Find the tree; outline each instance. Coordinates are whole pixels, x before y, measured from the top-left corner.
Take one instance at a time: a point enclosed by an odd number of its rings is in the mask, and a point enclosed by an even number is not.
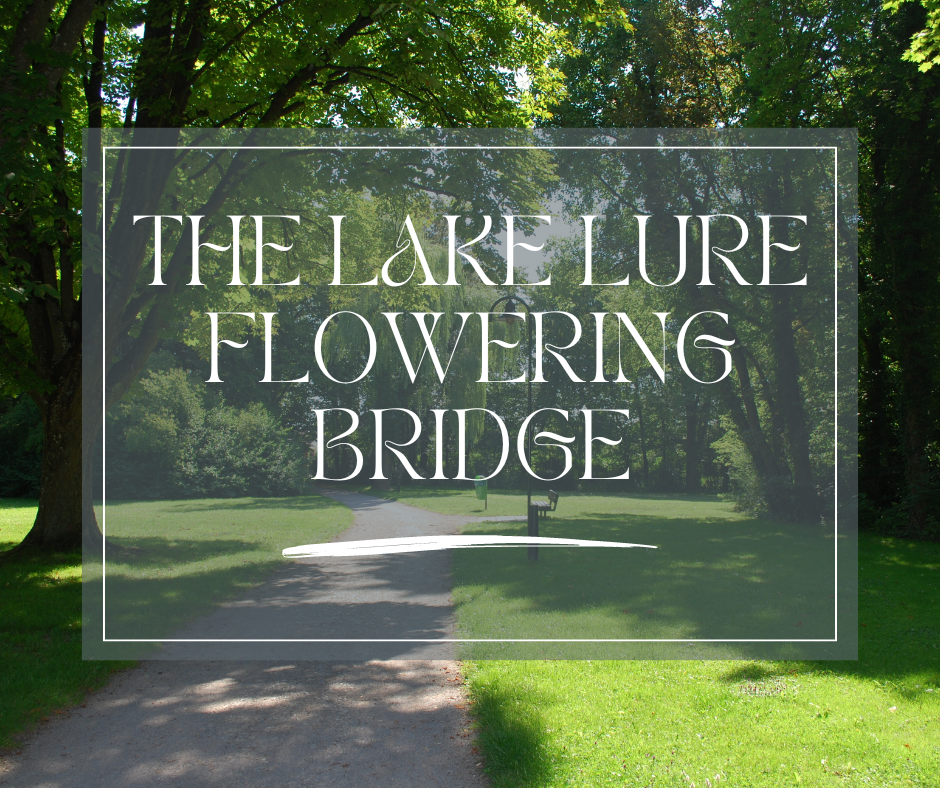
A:
[[[894,15],[877,8],[871,18],[872,41],[866,60],[857,65],[859,88],[856,104],[866,157],[862,172],[861,207],[865,219],[860,230],[860,328],[863,357],[863,402],[860,444],[863,460],[861,489],[871,492],[876,505],[900,503],[906,516],[898,530],[911,536],[938,538],[940,532],[935,515],[938,471],[935,447],[940,428],[937,414],[940,396],[936,366],[940,312],[940,282],[936,273],[940,206],[940,129],[935,121],[940,107],[940,71],[922,70],[901,58],[912,35],[924,26],[924,9],[916,4],[906,4]],[[890,454],[897,453],[902,477],[894,490],[883,479],[891,480]]]
[[[567,78],[567,91],[550,119],[542,122],[552,126],[647,128],[680,128],[711,127],[732,121],[733,115],[732,95],[737,75],[728,58],[729,41],[726,31],[716,22],[716,11],[712,3],[699,0],[624,0],[623,7],[629,24],[600,26],[581,21],[573,27],[571,35],[579,50],[574,54],[561,53],[559,66]]]
[[[90,267],[82,268],[80,244],[80,128],[124,127],[134,134],[145,129],[302,126],[317,127],[427,125],[528,125],[562,89],[560,73],[548,64],[557,50],[568,47],[558,22],[581,12],[603,20],[615,12],[590,2],[581,7],[549,0],[526,2],[397,3],[222,0],[96,2],[92,0],[21,0],[6,5],[2,13],[4,58],[0,78],[0,169],[3,173],[0,221],[0,286],[5,294],[0,306],[0,374],[4,387],[29,393],[41,411],[44,427],[42,482],[37,520],[23,544],[46,548],[76,546],[82,533],[81,481],[84,477],[86,539],[99,538],[91,508],[89,436],[96,425],[81,426],[83,329],[81,311],[83,289],[101,287]],[[174,316],[174,287],[159,299],[136,288],[146,249],[140,245],[128,250],[127,270],[119,280],[108,281],[107,308],[125,316],[103,340],[111,367],[106,406],[117,400],[140,371]],[[127,167],[152,167],[156,162],[130,159]],[[92,173],[98,166],[92,151],[86,164]],[[115,220],[109,209],[102,222]]]
[[[931,512],[936,495],[937,379],[935,369],[938,318],[937,233],[940,198],[937,187],[940,143],[935,119],[940,102],[940,78],[931,67],[936,33],[936,4],[932,2],[819,2],[804,0],[798,3],[737,3],[724,5],[722,15],[736,45],[733,54],[741,70],[743,116],[749,125],[858,127],[859,133],[859,221],[860,488],[874,508],[899,507],[895,530],[914,537],[937,537],[938,529]]]
[[[928,71],[934,66],[940,64],[940,2],[936,0],[920,0],[920,4],[927,10],[927,18],[925,27],[912,35],[909,48],[902,56],[904,60],[918,64],[919,70],[924,72]],[[885,10],[896,11],[900,9],[903,4],[912,2],[916,0],[887,0],[884,5]]]

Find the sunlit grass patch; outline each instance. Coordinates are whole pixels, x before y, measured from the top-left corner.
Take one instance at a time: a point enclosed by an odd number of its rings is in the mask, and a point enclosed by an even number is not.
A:
[[[178,500],[174,501],[112,503],[107,506],[106,532],[109,543],[118,548],[106,556],[107,625],[109,638],[161,638],[219,604],[249,590],[285,561],[281,553],[287,547],[328,541],[352,523],[353,513],[344,505],[320,495],[302,497]]]
[[[940,769],[940,561],[940,546],[861,536],[860,545],[860,659],[856,662],[596,661],[477,661],[465,667],[489,774],[497,788],[552,788],[564,786],[770,786],[935,786]]]
[[[16,733],[80,700],[87,691],[101,686],[112,672],[133,663],[81,661],[81,554],[76,552],[30,555],[0,562],[0,713],[0,748],[14,746]],[[36,501],[0,499],[0,549],[8,549],[19,543],[31,527],[36,515]]]
[[[18,544],[30,529],[35,519],[37,510],[37,500],[28,499],[0,498],[0,550],[7,550]]]

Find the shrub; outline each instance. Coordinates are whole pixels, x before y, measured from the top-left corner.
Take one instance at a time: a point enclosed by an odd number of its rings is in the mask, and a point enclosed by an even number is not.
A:
[[[303,467],[298,442],[263,405],[256,403],[242,410],[229,406],[182,370],[153,370],[139,382],[127,400],[117,407],[108,424],[108,496],[122,498],[263,496],[289,494],[298,490]]]

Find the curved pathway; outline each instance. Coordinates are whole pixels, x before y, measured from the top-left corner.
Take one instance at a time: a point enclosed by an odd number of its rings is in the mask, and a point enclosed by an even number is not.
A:
[[[461,682],[451,644],[402,643],[370,644],[312,644],[278,645],[276,660],[258,661],[257,656],[276,656],[269,644],[169,644],[161,655],[115,677],[108,687],[88,697],[83,705],[47,723],[31,735],[21,751],[0,761],[0,785],[16,788],[128,788],[135,786],[276,788],[350,786],[385,788],[481,788],[487,784],[468,724]],[[187,628],[179,637],[255,637],[326,638],[400,637],[446,638],[454,633],[447,552],[348,559],[303,559],[290,563],[244,598],[221,608]],[[465,522],[482,519],[441,515],[356,493],[323,490],[355,511],[355,523],[337,538],[347,540],[454,533]],[[311,656],[357,661],[306,661]]]

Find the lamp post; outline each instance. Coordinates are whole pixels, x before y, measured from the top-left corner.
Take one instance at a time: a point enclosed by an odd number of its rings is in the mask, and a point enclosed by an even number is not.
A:
[[[523,320],[526,322],[527,342],[527,416],[532,414],[532,347],[531,320],[525,318],[516,311],[516,303],[520,304],[525,310],[527,317],[531,315],[529,305],[517,295],[507,295],[497,300],[490,308],[491,313],[496,312],[496,307],[505,301],[506,307],[495,319],[508,325],[513,325]],[[538,517],[532,508],[532,474],[527,472],[527,535],[538,537]],[[526,460],[528,467],[532,468],[531,450],[532,438],[529,430],[526,437]],[[538,561],[538,544],[533,544],[528,546],[528,556],[530,560]]]

